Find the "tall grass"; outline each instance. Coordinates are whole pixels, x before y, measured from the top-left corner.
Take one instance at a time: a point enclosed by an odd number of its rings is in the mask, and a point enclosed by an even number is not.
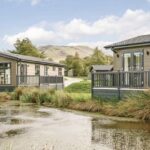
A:
[[[58,91],[53,90],[53,89],[49,90],[45,90],[37,88],[18,88],[13,92],[12,96],[15,100],[17,99],[21,101],[21,102],[30,103],[34,103],[40,105],[45,105],[53,107],[59,107],[72,109],[84,111],[95,112],[100,112],[100,113],[112,116],[129,117],[133,117],[138,118],[144,120],[150,120],[150,91],[145,92],[132,95],[130,95],[124,99],[120,101],[109,100],[103,99],[102,98],[98,100],[92,100],[91,97],[90,93],[72,93],[65,91],[62,90]],[[3,93],[2,95],[7,98],[8,95]],[[1,99],[1,95],[0,93],[0,97]]]
[[[4,101],[11,100],[11,96],[12,98],[11,94],[12,93],[4,92],[0,92],[0,101]]]

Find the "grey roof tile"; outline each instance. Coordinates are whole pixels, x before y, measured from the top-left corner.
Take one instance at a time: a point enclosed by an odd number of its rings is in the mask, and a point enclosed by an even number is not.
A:
[[[146,35],[143,35],[132,38],[119,42],[115,43],[105,46],[105,48],[114,48],[122,46],[128,46],[138,44],[149,44],[150,46],[150,34]]]
[[[51,61],[50,61],[40,58],[29,56],[17,54],[5,52],[0,52],[0,56],[6,57],[12,59],[18,60],[26,62],[31,62],[43,64],[51,65],[60,66],[64,67],[66,65],[61,64]]]

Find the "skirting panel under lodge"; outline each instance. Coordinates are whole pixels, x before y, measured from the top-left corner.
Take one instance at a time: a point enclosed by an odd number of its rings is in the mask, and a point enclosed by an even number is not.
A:
[[[16,88],[14,86],[0,86],[0,92],[11,92]]]
[[[123,89],[117,90],[119,89],[115,89],[107,88],[109,89],[97,88],[93,88],[92,91],[92,96],[95,98],[99,98],[114,99],[123,98],[127,96],[132,94],[136,94],[138,92],[142,92],[145,90],[141,89]]]

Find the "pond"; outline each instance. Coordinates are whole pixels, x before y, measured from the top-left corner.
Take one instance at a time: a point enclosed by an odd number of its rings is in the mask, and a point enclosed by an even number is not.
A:
[[[73,112],[65,110],[62,110],[44,107],[28,106],[20,106],[6,105],[0,104],[0,150],[150,150],[150,123],[126,121],[98,115],[92,115],[88,113]]]

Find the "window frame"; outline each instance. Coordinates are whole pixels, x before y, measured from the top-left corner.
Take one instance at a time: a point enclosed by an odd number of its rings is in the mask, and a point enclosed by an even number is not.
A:
[[[44,67],[44,76],[48,76],[49,74],[48,73],[49,67],[50,66],[46,65]]]
[[[58,76],[63,76],[63,71],[62,73],[63,69],[60,67],[58,67]]]
[[[35,76],[40,76],[40,64],[35,64]],[[37,70],[38,68],[38,72],[37,74]]]
[[[133,51],[129,51],[123,52],[122,65],[123,71],[125,71],[125,66],[124,66],[125,64],[124,59],[125,61],[125,57],[123,57],[127,54],[130,54],[131,55],[131,59],[129,71],[143,71],[144,69],[144,50],[135,50]],[[141,57],[142,55],[141,66],[139,68],[141,69],[137,70],[136,69],[134,62],[135,64],[134,59],[134,54],[137,54],[135,53],[140,53]]]
[[[56,71],[56,66],[53,66],[52,69],[54,71]]]
[[[3,70],[4,72],[4,84],[1,84],[0,82],[0,85],[12,85],[12,68],[11,70],[12,66],[11,62],[0,62],[0,64],[3,64],[3,65],[2,69],[0,66],[0,70]],[[6,70],[9,69],[10,69],[10,83],[6,84]],[[4,67],[4,63],[5,64],[9,64],[9,67]]]

